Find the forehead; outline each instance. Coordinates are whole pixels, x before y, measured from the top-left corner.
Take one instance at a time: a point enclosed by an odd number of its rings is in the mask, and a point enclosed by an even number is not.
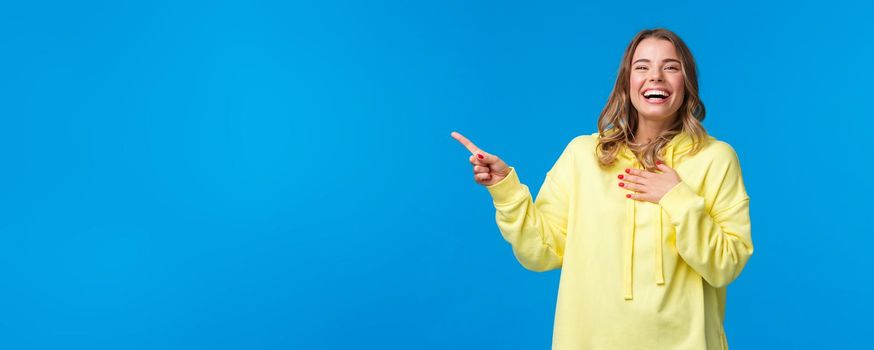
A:
[[[648,59],[652,61],[661,61],[665,59],[674,59],[679,60],[675,47],[670,41],[651,37],[643,40],[637,46],[633,55],[632,62],[633,62],[639,59]]]

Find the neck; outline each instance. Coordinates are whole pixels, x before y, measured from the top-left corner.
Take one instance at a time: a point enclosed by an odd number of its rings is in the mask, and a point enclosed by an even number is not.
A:
[[[669,127],[670,123],[673,119],[669,118],[663,121],[657,121],[651,120],[638,116],[638,126],[635,135],[634,142],[640,144],[648,144],[654,140],[664,131]]]

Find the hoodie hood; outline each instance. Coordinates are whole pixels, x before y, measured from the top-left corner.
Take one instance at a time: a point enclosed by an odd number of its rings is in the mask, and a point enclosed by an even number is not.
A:
[[[686,132],[680,132],[671,139],[662,150],[663,157],[660,159],[673,169],[673,164],[676,159],[688,153],[693,149],[695,145],[691,136]],[[639,165],[638,160],[631,150],[624,143],[620,148],[618,155],[619,159],[630,161]]]

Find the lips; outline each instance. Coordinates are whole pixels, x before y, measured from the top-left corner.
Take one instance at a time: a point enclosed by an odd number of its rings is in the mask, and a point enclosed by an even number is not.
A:
[[[642,93],[642,95],[647,102],[654,104],[661,104],[667,101],[667,98],[671,96],[671,92],[664,88],[646,88]]]

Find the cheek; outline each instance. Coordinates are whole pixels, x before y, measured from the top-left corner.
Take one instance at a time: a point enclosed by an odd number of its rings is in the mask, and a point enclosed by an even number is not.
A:
[[[684,81],[681,76],[679,78],[673,81],[671,85],[672,85],[674,92],[673,97],[675,97],[675,101],[679,103],[683,101],[685,93],[684,86]]]
[[[629,90],[629,95],[633,100],[640,98],[639,94],[640,90],[643,86],[645,79],[639,78],[632,75],[630,79]]]
[[[631,75],[630,80],[630,86],[632,91],[639,91],[645,81],[645,78],[639,76],[633,75]]]

